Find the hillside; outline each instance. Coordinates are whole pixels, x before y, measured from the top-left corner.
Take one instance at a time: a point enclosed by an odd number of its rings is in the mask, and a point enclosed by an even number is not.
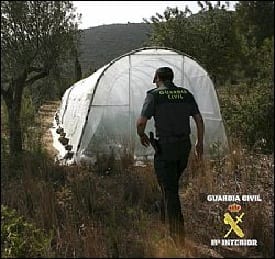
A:
[[[131,23],[127,24],[115,24],[92,27],[90,29],[84,30],[81,38],[79,50],[80,52],[80,64],[81,62],[83,76],[84,76],[108,63],[115,58],[128,52],[134,49],[143,47],[146,41],[148,40],[151,29],[150,24],[140,23]]]

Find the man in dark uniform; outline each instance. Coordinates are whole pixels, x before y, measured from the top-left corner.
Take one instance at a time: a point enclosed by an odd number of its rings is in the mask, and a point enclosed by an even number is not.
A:
[[[165,221],[168,217],[170,235],[179,242],[184,241],[184,220],[181,212],[181,208],[178,191],[179,179],[187,165],[189,154],[191,149],[190,134],[190,115],[195,121],[197,129],[197,140],[195,148],[196,155],[200,160],[203,153],[203,144],[204,124],[197,104],[192,94],[185,88],[175,86],[173,82],[174,74],[172,69],[168,67],[161,67],[156,70],[153,82],[156,83],[157,88],[148,91],[142,109],[141,114],[136,123],[137,133],[140,137],[141,144],[147,147],[150,145],[150,140],[145,132],[147,120],[154,116],[157,141],[157,150],[154,157],[154,165],[156,176],[162,192],[162,220]]]

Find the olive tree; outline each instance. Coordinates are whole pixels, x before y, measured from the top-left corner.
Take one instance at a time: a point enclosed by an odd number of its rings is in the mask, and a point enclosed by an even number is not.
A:
[[[38,80],[47,77],[50,71],[55,69],[62,58],[71,50],[75,48],[75,41],[77,33],[77,26],[78,18],[70,1],[1,1],[1,94],[7,106],[8,114],[10,137],[10,150],[11,154],[22,152],[22,134],[20,118],[22,99],[24,88],[29,87]]]

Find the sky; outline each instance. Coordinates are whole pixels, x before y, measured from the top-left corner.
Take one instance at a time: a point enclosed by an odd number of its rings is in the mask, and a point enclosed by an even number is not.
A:
[[[193,13],[197,13],[200,9],[198,6],[197,1],[73,1],[74,7],[76,7],[76,12],[82,14],[82,18],[78,29],[87,29],[90,27],[118,23],[142,23],[144,18],[148,20],[157,13],[163,14],[167,6],[172,8],[176,7],[184,12],[186,4]],[[230,1],[230,10],[234,10],[234,4],[238,1]],[[214,4],[218,1],[210,1]],[[226,1],[221,1],[222,4]]]

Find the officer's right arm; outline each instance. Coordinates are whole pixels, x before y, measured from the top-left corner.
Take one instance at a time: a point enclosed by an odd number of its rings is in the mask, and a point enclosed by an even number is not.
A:
[[[196,124],[197,130],[197,139],[195,148],[198,159],[201,159],[203,152],[203,146],[204,128],[204,123],[200,112],[196,101],[193,95],[191,95],[192,105],[191,114],[190,114],[193,118]]]
[[[200,159],[201,159],[203,152],[203,143],[204,129],[204,125],[202,117],[200,113],[197,113],[193,115],[193,118],[195,121],[197,129],[197,140],[195,148],[196,148],[196,154],[199,160]]]
[[[136,124],[137,133],[140,137],[141,144],[147,147],[148,146],[150,145],[150,142],[148,137],[145,132],[145,129],[148,118],[149,120],[154,114],[154,99],[152,94],[149,93],[148,92],[144,102],[140,117],[137,119]]]

